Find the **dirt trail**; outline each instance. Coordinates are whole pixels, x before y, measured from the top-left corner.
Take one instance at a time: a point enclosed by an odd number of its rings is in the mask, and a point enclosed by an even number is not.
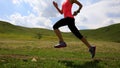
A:
[[[86,61],[92,61],[90,60],[97,61],[120,61],[120,58],[114,58],[116,57],[111,58],[101,57],[97,57],[93,59],[89,58],[56,58],[58,57],[54,58],[49,57],[51,58],[40,57],[36,56],[22,55],[16,54],[13,54],[9,55],[0,55],[0,60],[2,60],[0,61],[5,60],[9,58],[10,58],[14,59],[12,58],[17,59],[25,61],[30,60],[33,58],[37,59],[38,61],[41,60],[67,60],[71,61],[75,60]]]

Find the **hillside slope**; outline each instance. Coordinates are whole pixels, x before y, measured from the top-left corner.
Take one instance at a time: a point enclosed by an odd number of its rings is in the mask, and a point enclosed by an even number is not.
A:
[[[6,22],[0,21],[0,39],[7,39],[5,38],[10,39],[31,39],[29,40],[34,39],[42,39],[40,38],[49,39],[55,39],[56,37],[53,31],[51,30],[44,29],[38,28],[29,28],[17,26],[11,24]],[[120,42],[120,37],[119,39],[120,35],[120,23],[118,24],[116,24],[101,28],[93,30],[82,30],[80,31],[85,37],[89,39],[98,40],[109,41]],[[63,33],[63,35],[64,37],[69,39],[72,38],[73,40],[77,38],[73,36],[72,33]]]
[[[114,24],[106,27],[98,28],[100,29],[91,30],[87,30],[81,31],[86,37],[91,38],[97,40],[103,40],[107,41],[105,40],[109,41],[120,42],[120,37],[119,39],[120,35],[120,23],[116,24]]]
[[[7,22],[0,21],[0,40],[2,38],[3,39],[7,38],[8,39],[13,39],[11,38],[16,39],[31,39],[29,40],[34,39],[39,39],[43,37],[55,35],[53,32],[53,31],[45,29],[37,28],[29,28],[18,26],[13,25]]]

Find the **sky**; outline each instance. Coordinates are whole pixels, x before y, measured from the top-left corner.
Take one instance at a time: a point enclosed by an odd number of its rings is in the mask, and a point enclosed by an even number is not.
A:
[[[56,9],[54,7],[52,3],[54,1],[56,1],[58,4],[59,8],[61,8],[61,5],[64,0],[0,0],[0,20],[9,22],[15,25],[17,25],[32,28],[43,28],[52,30],[53,29],[52,26],[59,20],[63,18],[63,15],[60,15]],[[98,28],[107,26],[113,24],[120,23],[120,0],[78,0],[83,6],[83,7],[80,12],[76,17],[75,15],[75,23],[77,27],[79,30],[88,29],[96,29]],[[67,26],[63,27],[61,27],[60,30],[64,32],[69,32],[69,30]],[[72,11],[73,12],[77,10],[78,8],[79,7],[75,4],[73,4]]]

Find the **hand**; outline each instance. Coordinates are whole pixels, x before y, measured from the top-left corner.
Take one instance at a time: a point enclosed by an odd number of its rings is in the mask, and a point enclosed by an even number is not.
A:
[[[55,1],[54,2],[53,0],[53,4],[57,9],[58,5]]]
[[[73,14],[73,16],[76,16],[78,13],[76,10]]]
[[[73,16],[75,16],[81,11],[79,10],[75,11],[74,10]]]

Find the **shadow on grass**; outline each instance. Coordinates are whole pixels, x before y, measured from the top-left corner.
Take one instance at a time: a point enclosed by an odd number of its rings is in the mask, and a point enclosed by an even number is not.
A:
[[[58,62],[63,64],[68,67],[73,68],[104,68],[102,66],[98,65],[100,61],[100,60],[87,61],[83,64],[79,63],[80,64],[77,64],[72,61],[68,61],[64,60],[65,61],[58,61]]]

